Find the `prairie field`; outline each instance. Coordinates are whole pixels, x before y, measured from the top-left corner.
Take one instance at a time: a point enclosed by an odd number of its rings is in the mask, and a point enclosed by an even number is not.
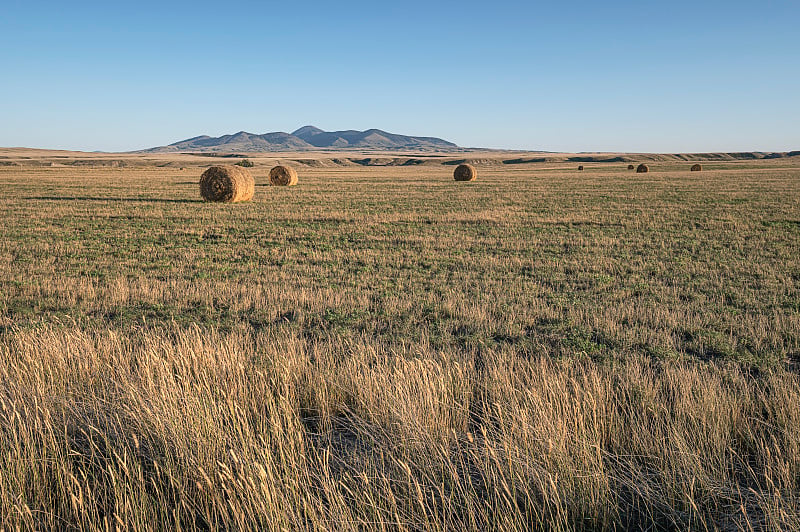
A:
[[[703,172],[688,172],[690,163],[653,160],[646,175],[628,171],[626,163],[578,163],[482,160],[476,182],[454,183],[451,164],[388,166],[301,163],[297,187],[268,187],[271,159],[255,157],[256,198],[247,204],[203,203],[197,183],[208,158],[162,156],[164,164],[132,157],[112,166],[38,165],[34,157],[0,169],[0,528],[27,530],[611,530],[800,530],[800,156],[773,160],[703,162]]]

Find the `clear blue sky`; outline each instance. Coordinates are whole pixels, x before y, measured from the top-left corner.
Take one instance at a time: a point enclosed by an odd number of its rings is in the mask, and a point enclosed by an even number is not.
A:
[[[215,2],[54,2],[3,0],[0,12],[0,145],[114,151],[151,147],[202,134],[219,135],[244,130],[256,133],[293,130],[309,123],[328,130],[379,128],[398,133],[439,136],[465,146],[576,151],[695,151],[800,149],[800,1],[605,1],[523,2],[493,1]]]

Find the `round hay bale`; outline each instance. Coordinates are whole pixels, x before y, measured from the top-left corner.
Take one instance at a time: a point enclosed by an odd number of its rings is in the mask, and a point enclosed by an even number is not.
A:
[[[232,203],[252,200],[255,184],[253,177],[247,170],[237,166],[226,166],[213,166],[204,171],[200,179],[200,191],[203,198],[208,201]]]
[[[269,175],[269,179],[272,186],[292,186],[297,185],[298,181],[297,173],[293,168],[279,165],[271,169]]]
[[[692,165],[690,170],[693,171],[700,171],[702,170],[702,166],[699,164],[696,164]]]
[[[583,171],[584,170],[584,166],[583,165],[579,165],[578,168],[579,171]]]
[[[474,166],[467,164],[459,164],[454,171],[454,180],[459,181],[471,181],[475,180],[477,176],[477,172]]]
[[[636,168],[636,172],[639,173],[646,173],[650,170],[649,169],[647,165],[642,163]]]
[[[633,170],[635,168],[633,164],[629,164],[627,168],[629,170]]]

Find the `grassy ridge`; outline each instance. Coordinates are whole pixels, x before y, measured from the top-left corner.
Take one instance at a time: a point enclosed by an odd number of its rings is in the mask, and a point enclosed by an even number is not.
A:
[[[760,163],[690,173],[664,163],[645,175],[629,174],[622,165],[577,172],[526,165],[482,171],[476,183],[453,184],[449,168],[307,169],[294,191],[258,186],[254,203],[234,206],[200,203],[193,174],[172,169],[0,169],[5,236],[0,242],[0,367],[4,461],[0,466],[0,513],[9,527],[108,526],[210,528],[502,528],[794,528],[800,525],[800,262],[800,168]],[[266,183],[266,168],[256,168],[257,183]]]

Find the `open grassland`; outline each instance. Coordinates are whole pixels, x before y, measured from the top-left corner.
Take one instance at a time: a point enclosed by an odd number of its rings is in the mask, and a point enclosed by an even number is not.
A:
[[[231,206],[201,202],[197,183],[203,162],[188,159],[170,167],[88,168],[19,166],[0,168],[0,214],[0,527],[11,529],[378,529],[485,530],[652,529],[797,530],[800,522],[800,165],[791,158],[771,161],[704,163],[704,172],[690,174],[687,163],[648,161],[652,173],[633,174],[625,163],[572,165],[547,163],[479,166],[477,182],[454,183],[451,166],[301,168],[298,188],[267,187],[269,165],[257,161],[255,201]]]

